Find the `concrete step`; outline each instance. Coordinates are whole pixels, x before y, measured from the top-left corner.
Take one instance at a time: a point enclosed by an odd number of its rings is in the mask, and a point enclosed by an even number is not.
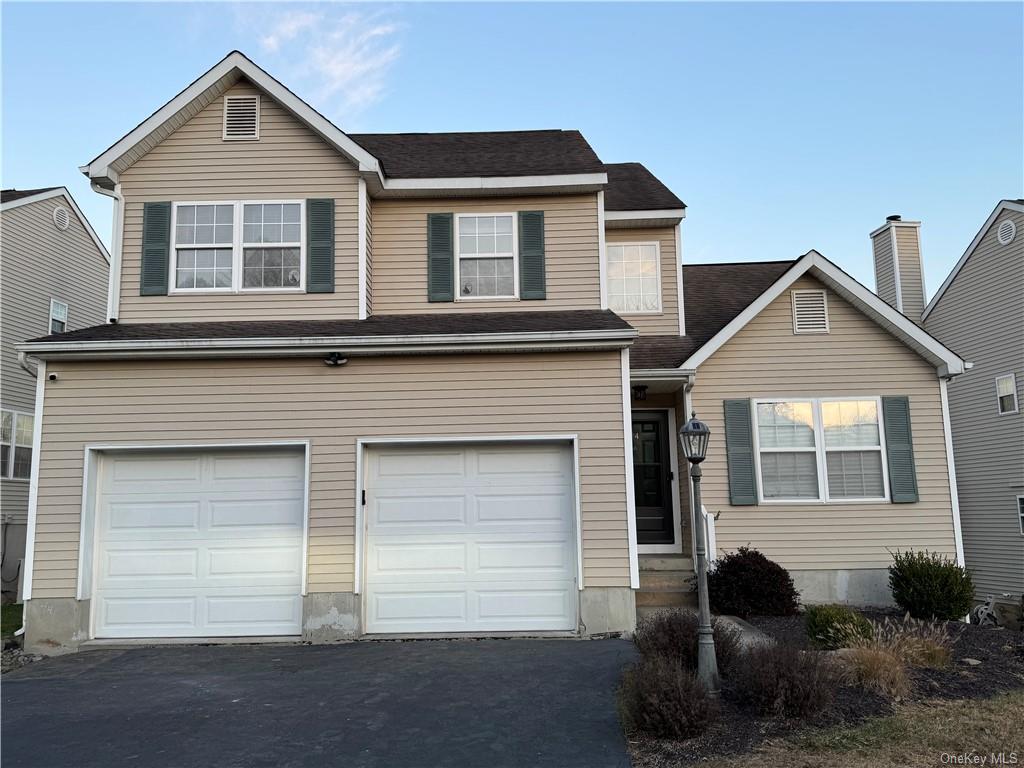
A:
[[[640,570],[640,591],[669,589],[680,590],[693,590],[694,573],[690,570],[668,570],[646,571]]]
[[[688,590],[641,590],[636,592],[635,599],[637,607],[645,607],[668,608],[690,606],[696,605],[697,598],[695,592]]]
[[[678,555],[669,555],[659,556],[641,555],[639,558],[639,569],[641,572],[646,571],[688,571],[692,573],[694,566],[692,558],[688,556]]]

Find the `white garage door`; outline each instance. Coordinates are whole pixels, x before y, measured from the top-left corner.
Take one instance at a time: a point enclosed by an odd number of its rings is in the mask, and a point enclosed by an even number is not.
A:
[[[570,447],[561,445],[507,444],[501,445],[375,448],[368,451],[366,474],[366,626],[368,632],[481,632],[575,630],[577,597],[574,478]]]
[[[105,455],[100,462],[93,626],[97,637],[178,637],[292,635],[300,633],[304,489],[304,457],[300,451],[218,451],[201,453],[162,452]]]

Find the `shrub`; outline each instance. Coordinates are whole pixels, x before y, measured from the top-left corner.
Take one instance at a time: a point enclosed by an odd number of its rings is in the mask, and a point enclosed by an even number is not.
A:
[[[728,554],[718,561],[708,576],[709,597],[712,610],[717,613],[745,617],[753,615],[795,615],[798,611],[798,595],[788,571],[756,550],[741,546],[737,552]]]
[[[941,622],[930,622],[913,619],[909,614],[899,621],[887,617],[881,622],[872,622],[874,644],[889,651],[905,663],[920,667],[943,668],[948,666],[952,657],[952,639],[946,624]]]
[[[857,611],[847,606],[835,604],[810,606],[805,611],[807,635],[816,646],[827,649],[834,649],[848,646],[853,637],[871,638],[873,632],[871,623]]]
[[[912,551],[893,554],[894,563],[889,567],[889,583],[895,603],[915,618],[951,620],[964,617],[973,605],[974,587],[972,579],[967,570],[937,553]]]
[[[698,646],[698,616],[694,611],[666,610],[641,619],[633,635],[633,640],[639,652],[645,656],[658,656],[669,659],[677,659],[685,668],[693,670],[697,668]],[[718,668],[723,675],[728,675],[743,649],[739,632],[715,617],[712,622]]]
[[[904,698],[909,690],[909,683],[904,665],[896,654],[872,640],[861,646],[843,649],[842,658],[845,663],[845,676],[848,681],[861,687],[894,698]]]
[[[789,717],[807,717],[823,709],[832,701],[842,673],[825,654],[813,651],[804,652],[793,646],[769,644],[752,648],[746,652],[743,664],[738,665],[735,676],[737,681],[736,696],[740,703],[767,715],[783,715]]]
[[[701,734],[718,715],[718,705],[701,682],[677,660],[653,655],[644,657],[624,673],[619,695],[620,714],[626,729],[640,731],[661,738],[685,739]]]

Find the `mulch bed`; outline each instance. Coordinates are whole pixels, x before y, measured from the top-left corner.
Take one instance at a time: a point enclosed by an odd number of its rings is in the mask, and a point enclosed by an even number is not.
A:
[[[728,680],[723,680],[722,711],[716,723],[702,736],[682,742],[654,738],[641,734],[626,734],[635,768],[671,768],[721,757],[752,752],[765,740],[790,735],[804,729],[856,724],[870,718],[892,714],[895,705],[885,697],[850,686],[840,687],[831,706],[809,722],[759,717],[733,703]],[[1024,688],[1024,633],[1007,629],[993,629],[950,622],[950,629],[953,639],[953,663],[945,670],[909,670],[915,689],[910,698],[915,700],[988,698],[1010,690]],[[748,622],[779,642],[811,648],[805,631],[804,616],[790,617],[751,617]],[[865,611],[867,618],[880,620],[888,616],[901,618],[898,614]],[[964,658],[980,661],[979,665],[969,665]]]

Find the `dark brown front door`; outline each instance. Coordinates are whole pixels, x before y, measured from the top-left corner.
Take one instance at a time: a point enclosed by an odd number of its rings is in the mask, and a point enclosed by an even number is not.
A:
[[[638,544],[674,544],[673,507],[671,497],[672,466],[670,457],[667,413],[654,411],[649,412],[637,411],[632,415],[634,479],[637,533]]]

